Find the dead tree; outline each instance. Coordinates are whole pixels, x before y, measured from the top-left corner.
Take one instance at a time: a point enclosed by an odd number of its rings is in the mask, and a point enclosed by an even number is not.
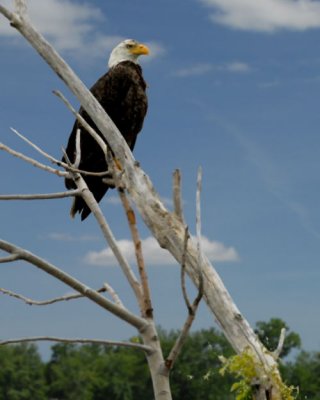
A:
[[[15,0],[15,13],[0,5],[0,11],[9,21],[12,27],[18,30],[65,83],[88,113],[110,146],[119,166],[121,166],[121,186],[126,190],[120,189],[123,202],[128,207],[125,191],[127,192],[148,227],[161,246],[170,252],[195,284],[199,290],[199,295],[192,305],[188,301],[189,316],[183,331],[187,332],[191,320],[202,294],[215,319],[238,355],[249,354],[253,363],[255,374],[251,383],[255,399],[275,400],[290,399],[284,392],[284,387],[278,370],[277,356],[269,352],[260,342],[247,321],[238,309],[213,266],[205,256],[199,252],[200,245],[188,236],[183,220],[181,203],[179,201],[179,185],[175,185],[174,212],[169,212],[159,198],[149,178],[135,161],[131,152],[117,128],[93,96],[71,69],[45,39],[35,29],[27,16],[26,0]],[[59,175],[71,174],[79,189],[67,194],[55,194],[56,197],[67,195],[82,195],[99,222],[104,235],[111,245],[120,264],[133,289],[140,306],[141,316],[134,315],[123,306],[116,296],[111,302],[95,290],[89,288],[37,256],[4,241],[0,241],[0,248],[9,254],[0,261],[7,262],[22,259],[35,265],[56,277],[99,305],[137,328],[143,340],[142,350],[146,352],[154,387],[156,399],[171,399],[168,377],[170,368],[174,361],[184,339],[185,333],[179,339],[165,364],[152,315],[151,301],[143,268],[139,280],[135,277],[121,254],[117,250],[116,243],[98,206],[85,184],[79,171],[75,170],[69,165],[64,165],[66,171],[53,169],[49,171]],[[0,149],[8,149],[3,144]],[[127,209],[128,216],[131,211]]]

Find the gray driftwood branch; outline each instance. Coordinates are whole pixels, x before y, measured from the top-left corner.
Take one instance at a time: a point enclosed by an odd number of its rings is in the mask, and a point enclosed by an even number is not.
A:
[[[0,346],[10,344],[14,344],[32,342],[43,341],[47,341],[63,343],[84,344],[97,344],[111,346],[124,347],[142,350],[147,353],[152,353],[152,348],[148,346],[142,344],[130,342],[112,341],[99,339],[71,338],[73,339],[48,336],[36,336],[34,337],[23,338],[4,340],[0,341]]]
[[[184,226],[174,213],[169,212],[162,203],[149,178],[146,174],[136,163],[131,152],[124,139],[117,128],[94,97],[72,70],[49,44],[34,28],[23,13],[13,13],[0,5],[0,11],[10,22],[31,44],[70,89],[90,116],[110,146],[115,156],[125,172],[122,178],[129,193],[144,221],[160,244],[172,254],[180,264],[183,256],[184,246]],[[235,351],[240,353],[249,348],[256,361],[259,385],[262,391],[266,393],[272,392],[272,398],[280,399],[280,378],[276,361],[260,342],[252,329],[233,301],[229,293],[215,269],[207,257],[203,256],[202,261],[203,287],[204,299]],[[197,245],[191,238],[188,242],[186,257],[186,271],[196,286],[199,286],[199,277]],[[155,389],[155,398],[170,398],[168,397],[160,397],[165,383],[158,380]],[[156,368],[152,364],[155,360],[148,359],[150,368]],[[22,0],[18,2],[25,4]]]
[[[125,309],[115,304],[111,301],[107,299],[95,290],[89,287],[45,260],[24,249],[6,241],[0,240],[0,250],[17,257],[17,259],[25,261],[35,266],[59,280],[75,290],[108,311],[140,330],[146,327],[147,324],[145,320],[137,316]]]
[[[12,297],[22,301],[29,305],[44,306],[53,304],[59,302],[64,301],[68,301],[76,299],[83,298],[84,296],[83,294],[75,293],[62,296],[46,300],[39,301],[27,297],[4,288],[0,288],[0,292],[4,294]],[[107,291],[106,287],[105,287],[98,289],[97,292],[100,293]],[[18,259],[18,255],[15,259],[16,260]]]

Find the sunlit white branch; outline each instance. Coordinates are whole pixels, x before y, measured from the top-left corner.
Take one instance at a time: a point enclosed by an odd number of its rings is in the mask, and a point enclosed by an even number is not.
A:
[[[126,342],[95,339],[70,338],[64,338],[48,336],[36,336],[32,337],[13,339],[0,341],[0,346],[10,344],[16,344],[30,342],[44,341],[48,341],[66,343],[91,344],[97,344],[110,346],[131,348],[141,350],[147,352],[148,354],[152,353],[152,348],[148,346],[142,344],[130,342]]]
[[[283,349],[284,344],[286,335],[286,328],[283,327],[281,330],[279,340],[277,347],[272,353],[272,354],[276,360],[277,359],[279,358],[281,353]]]
[[[81,143],[80,145],[81,139],[81,130],[79,127],[76,132],[76,140],[75,145],[76,153],[76,157],[73,163],[72,164],[75,168],[79,168],[79,167],[81,160]]]

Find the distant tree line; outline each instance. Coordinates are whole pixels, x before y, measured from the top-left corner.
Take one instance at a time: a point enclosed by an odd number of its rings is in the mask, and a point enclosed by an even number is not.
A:
[[[42,361],[36,346],[27,344],[0,347],[0,400],[107,400],[151,400],[153,396],[151,381],[143,352],[124,348],[112,348],[100,345],[89,345],[57,344],[52,347],[52,355],[48,362]],[[233,382],[231,376],[220,374],[221,364],[218,355],[231,356],[233,352],[224,336],[214,328],[192,333],[188,338],[183,353],[175,365],[171,379],[173,398],[177,400],[230,400],[236,398],[230,391]],[[289,357],[290,361],[282,361],[281,368],[284,380],[299,388],[297,399],[305,399],[320,400],[320,352],[307,352],[300,349],[301,343],[299,335],[288,330],[286,341],[283,350],[283,358],[287,357],[294,348],[297,355]],[[257,322],[256,333],[271,351],[277,347],[280,329],[286,325],[281,319],[272,319],[268,322]],[[165,351],[170,349],[178,333],[161,330],[161,340]]]

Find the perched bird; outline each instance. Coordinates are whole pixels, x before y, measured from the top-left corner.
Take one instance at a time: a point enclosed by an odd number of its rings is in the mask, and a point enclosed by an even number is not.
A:
[[[110,70],[105,74],[89,89],[105,110],[122,134],[131,150],[133,150],[138,134],[142,128],[148,105],[146,93],[146,83],[142,75],[142,69],[138,62],[138,56],[150,54],[147,46],[131,39],[127,39],[116,46],[111,52],[108,64]],[[76,121],[71,132],[66,150],[67,155],[72,164],[76,162],[76,137],[78,129],[80,129],[80,158],[77,162],[76,168],[92,172],[102,172],[107,170],[107,165],[104,154],[101,148],[88,132]],[[103,197],[110,186],[102,181],[102,177],[82,175],[98,203]],[[79,195],[74,200],[70,213],[73,218],[78,211],[83,221],[90,213],[90,209]],[[98,134],[103,138],[99,130],[82,106],[78,112]],[[65,183],[67,189],[72,189],[76,187],[72,179],[66,178]]]

